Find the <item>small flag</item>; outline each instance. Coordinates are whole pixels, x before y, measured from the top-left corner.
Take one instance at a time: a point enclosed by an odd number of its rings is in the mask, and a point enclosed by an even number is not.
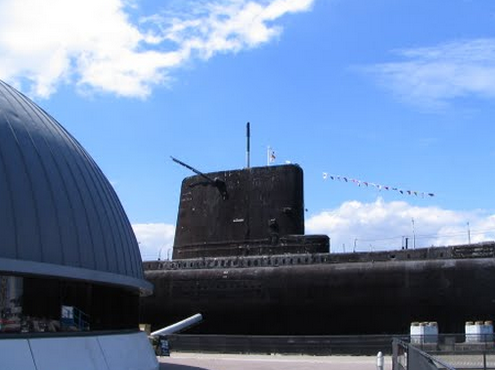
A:
[[[275,152],[272,150],[271,149],[270,156],[270,163],[274,163],[276,158]]]
[[[269,145],[267,148],[267,165],[269,165],[275,162],[276,157],[275,152]]]

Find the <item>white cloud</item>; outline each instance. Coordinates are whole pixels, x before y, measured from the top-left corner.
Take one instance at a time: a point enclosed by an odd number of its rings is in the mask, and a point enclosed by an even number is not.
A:
[[[491,99],[495,97],[495,39],[472,39],[441,44],[436,46],[398,50],[397,54],[405,60],[401,61],[378,64],[365,69],[378,77],[380,83],[405,100],[423,106],[441,106],[447,104],[450,100],[467,96],[474,96]]]
[[[22,89],[28,89],[30,94],[46,98],[56,91],[61,83],[77,85],[82,91],[102,91],[130,97],[146,97],[154,86],[168,81],[171,71],[196,57],[207,59],[218,53],[234,52],[255,47],[271,40],[280,34],[281,27],[273,23],[279,18],[287,14],[310,10],[313,0],[261,0],[257,1],[237,0],[220,0],[184,2],[181,12],[166,11],[145,17],[133,23],[130,16],[139,6],[138,0],[131,3],[121,0],[87,0],[83,2],[60,0],[43,1],[35,0],[3,0],[0,5],[0,77]]]
[[[409,247],[413,247],[414,235],[416,236],[416,247],[422,247],[459,244],[468,243],[468,229],[470,230],[472,243],[495,239],[495,216],[482,211],[468,211],[464,212],[448,210],[436,207],[423,207],[413,206],[403,201],[385,202],[380,198],[372,203],[363,203],[356,201],[350,201],[343,203],[340,207],[311,216],[306,222],[306,234],[327,234],[331,239],[331,249],[335,252],[342,252],[344,243],[347,252],[353,250],[355,238],[358,251],[392,249],[401,248],[403,237],[409,237]],[[414,218],[414,233],[413,235],[413,220]]]
[[[234,52],[247,48],[251,48],[266,42],[280,34],[282,28],[268,24],[288,13],[294,13],[308,10],[312,4],[313,0],[277,0],[260,2],[250,1],[225,1],[208,3],[204,5],[192,15],[182,15],[169,20],[169,25],[164,31],[165,38],[182,46],[187,55],[191,52],[196,52],[202,57],[206,59],[219,52]],[[167,19],[161,19],[162,23],[166,23]]]
[[[342,252],[344,243],[346,252],[352,252],[356,238],[356,251],[401,249],[404,237],[409,237],[409,248],[413,247],[413,220],[417,248],[424,247],[463,244],[468,244],[468,229],[470,232],[471,242],[475,243],[490,240],[495,240],[495,215],[482,210],[462,211],[454,211],[432,206],[423,207],[413,206],[404,201],[385,202],[382,198],[378,198],[375,202],[367,203],[356,201],[345,202],[335,209],[323,211],[310,217],[306,221],[306,234],[327,234],[331,239],[331,252]],[[149,223],[147,224],[133,224],[132,226],[139,242],[140,249],[143,260],[155,260],[159,257],[163,259],[171,258],[175,229],[173,225],[162,223]]]
[[[171,258],[175,228],[173,225],[162,223],[149,223],[147,224],[133,224],[132,226],[138,240],[141,254],[143,260],[155,260],[159,258],[164,259]]]

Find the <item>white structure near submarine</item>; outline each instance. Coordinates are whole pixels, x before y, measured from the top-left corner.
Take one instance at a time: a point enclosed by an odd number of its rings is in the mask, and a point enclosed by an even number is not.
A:
[[[15,89],[0,81],[0,267],[0,369],[19,370],[54,370],[58,369],[87,370],[117,369],[152,370],[159,368],[146,334],[138,330],[138,313],[139,297],[150,293],[153,288],[144,278],[138,245],[127,217],[112,187],[92,158],[72,136],[47,113]]]

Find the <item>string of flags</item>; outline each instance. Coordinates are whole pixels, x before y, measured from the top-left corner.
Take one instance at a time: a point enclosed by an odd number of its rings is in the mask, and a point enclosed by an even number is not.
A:
[[[359,180],[352,178],[344,176],[336,175],[332,175],[325,172],[323,174],[323,179],[325,180],[329,179],[339,181],[343,181],[347,183],[353,183],[358,186],[373,187],[381,191],[382,190],[391,191],[395,191],[403,195],[411,195],[423,197],[434,197],[436,194],[428,192],[423,192],[411,190],[404,190],[397,187],[394,187],[378,184],[371,182]]]

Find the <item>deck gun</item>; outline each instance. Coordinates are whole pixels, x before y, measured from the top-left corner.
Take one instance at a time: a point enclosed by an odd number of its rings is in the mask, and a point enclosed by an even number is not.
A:
[[[171,156],[172,160],[182,166],[190,170],[205,179],[205,181],[197,182],[190,185],[190,187],[194,187],[200,185],[206,186],[210,185],[218,189],[221,195],[223,200],[228,200],[228,194],[225,181],[218,178],[213,179],[202,172],[187,164]]]

